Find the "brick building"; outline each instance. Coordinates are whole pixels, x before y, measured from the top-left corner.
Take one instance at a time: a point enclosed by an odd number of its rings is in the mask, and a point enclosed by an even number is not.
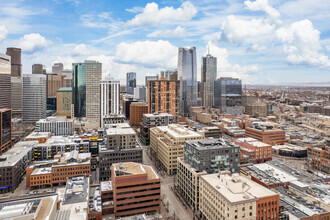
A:
[[[325,145],[320,147],[313,147],[309,146],[307,152],[307,162],[308,166],[312,169],[318,170],[324,172],[328,174],[330,174],[330,139],[328,139]]]
[[[277,128],[275,128],[272,126],[263,126],[256,125],[256,126],[245,127],[245,137],[251,137],[256,139],[260,141],[270,145],[274,145],[283,144],[287,142],[287,140],[285,136],[285,131],[281,129]]]
[[[162,113],[168,113],[173,115],[177,122],[177,120],[179,116],[179,92],[180,82],[176,80],[167,80],[164,78],[160,78],[160,80],[154,80],[148,81],[148,113],[153,113],[157,112]]]
[[[26,168],[26,188],[37,188],[58,186],[65,185],[67,180],[67,178],[80,175],[90,175],[91,171],[91,153],[83,153],[79,154],[78,151],[71,151],[54,157],[54,160],[48,163],[33,164]]]
[[[156,173],[151,166],[130,162],[126,162],[124,163],[116,163],[111,166],[112,178],[113,193],[114,203],[114,210],[116,218],[123,216],[135,215],[136,214],[152,212],[161,212],[161,190],[160,179]]]
[[[239,145],[242,149],[240,151],[242,155],[241,158],[244,158],[242,162],[247,158],[248,158],[248,162],[257,162],[255,163],[264,162],[270,160],[272,160],[272,146],[268,144],[261,142],[256,139],[252,138],[239,138],[235,140],[235,144]],[[251,157],[253,154],[252,158]],[[252,154],[251,153],[252,150]]]
[[[148,107],[147,103],[143,102],[133,102],[135,103],[131,103],[130,108],[130,124],[133,126],[138,126],[142,121],[143,114],[149,113],[148,112]]]

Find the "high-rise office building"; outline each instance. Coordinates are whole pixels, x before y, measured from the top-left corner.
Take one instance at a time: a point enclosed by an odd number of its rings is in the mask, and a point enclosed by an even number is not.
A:
[[[126,86],[127,94],[129,94],[133,95],[134,93],[134,89],[136,86],[136,73],[134,72],[128,72],[126,75]]]
[[[189,114],[189,110],[191,106],[197,106],[197,72],[196,51],[196,47],[188,48],[181,48],[181,46],[178,50],[178,80],[180,80],[180,90],[179,94],[180,100],[180,114],[186,116]]]
[[[138,87],[134,88],[134,99],[138,100],[139,101],[146,101],[146,91],[147,91],[145,86],[141,86],[143,87]]]
[[[101,101],[100,105],[101,111],[101,127],[103,127],[103,117],[111,115],[116,115],[120,114],[120,81],[115,81],[113,78],[107,77],[105,79],[100,81],[101,97]]]
[[[47,74],[47,97],[52,97],[56,96],[57,90],[63,87],[64,87],[64,82],[65,76],[57,74]]]
[[[0,53],[0,109],[10,109],[11,107],[11,57],[7,55]]]
[[[46,76],[42,74],[23,74],[23,121],[30,122],[34,122],[40,120],[38,119],[46,118],[46,84],[47,84],[46,80]]]
[[[201,91],[202,105],[206,107],[212,107],[214,104],[214,81],[216,81],[217,75],[217,58],[212,56],[209,53],[206,57],[202,57],[201,72]]]
[[[149,81],[148,84],[148,112],[151,113],[167,113],[171,114],[177,119],[179,115],[179,94],[180,82],[175,80],[171,81],[167,80],[166,81],[164,77],[159,80],[155,81]]]
[[[21,50],[20,48],[16,48],[10,47],[12,48],[7,48],[6,55],[12,56],[11,57],[11,75],[14,77],[20,77],[22,76],[22,72],[21,55]]]
[[[44,68],[42,64],[33,64],[32,67],[32,74],[44,74]]]
[[[100,81],[102,77],[102,64],[96,61],[88,60],[83,63],[73,63],[72,66],[73,71],[72,94],[72,103],[74,106],[74,117],[85,118],[90,121],[99,122],[100,118]]]
[[[52,74],[57,74],[61,75],[63,70],[63,64],[61,63],[54,63],[54,65],[52,67]]]
[[[12,117],[12,113],[11,109],[0,109],[0,127],[1,125],[0,134],[0,155],[6,151],[11,147],[12,133],[12,125],[11,121]]]
[[[11,79],[11,103],[12,113],[13,117],[21,118],[22,117],[23,105],[23,99],[22,95],[23,89],[23,80],[21,76],[16,77],[12,76]]]
[[[72,97],[72,87],[63,87],[59,89],[58,90],[56,94],[56,116],[64,116],[71,117],[71,113]]]
[[[241,114],[243,113],[242,102],[242,84],[241,80],[237,78],[226,77],[222,77],[214,81],[214,106],[221,109],[221,112],[227,114]]]

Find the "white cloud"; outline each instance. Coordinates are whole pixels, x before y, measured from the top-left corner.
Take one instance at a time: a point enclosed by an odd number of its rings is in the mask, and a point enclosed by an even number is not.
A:
[[[85,44],[80,44],[76,46],[75,47],[72,52],[72,55],[75,56],[86,55],[90,54],[90,52],[87,48]]]
[[[289,63],[296,64],[305,64],[315,66],[326,67],[330,67],[330,61],[327,56],[319,52],[322,48],[320,44],[320,32],[314,28],[312,22],[306,19],[293,23],[289,26],[280,28],[276,31],[276,35],[279,41],[281,41],[284,45],[283,50],[286,55],[286,59]]]
[[[247,48],[247,51],[250,52],[258,52],[266,50],[267,48],[266,46],[262,46],[256,43],[254,44],[253,44]]]
[[[184,37],[185,37],[187,33],[186,32],[185,28],[182,27],[182,26],[178,26],[173,30],[161,30],[155,31],[147,35],[147,37],[155,37],[159,38],[160,37],[167,38]]]
[[[273,7],[269,5],[268,0],[257,0],[253,2],[249,1],[251,0],[247,0],[243,2],[249,10],[254,11],[263,11],[267,13],[272,19],[279,21],[278,19],[280,16],[280,15],[279,11],[274,8]]]
[[[253,43],[263,41],[268,41],[271,39],[271,35],[275,29],[275,25],[270,24],[264,19],[257,19],[245,20],[238,18],[233,15],[229,15],[222,25],[222,30],[221,39],[230,43],[238,44],[247,43]]]
[[[26,34],[21,38],[20,39],[18,44],[17,47],[22,48],[23,52],[29,52],[27,53],[33,52],[44,49],[45,48],[49,46],[52,42],[48,40],[44,37],[42,36],[38,33],[32,33],[30,34]]]
[[[174,22],[182,22],[191,20],[197,13],[197,9],[195,7],[191,2],[187,1],[186,1],[178,8],[176,9],[172,7],[165,7],[160,9],[158,8],[158,4],[154,2],[150,3],[147,4],[142,13],[136,15],[133,19],[128,21],[127,24],[129,26],[146,26],[158,24],[162,24]]]
[[[155,67],[172,68],[176,67],[177,63],[177,57],[178,49],[169,42],[167,41],[159,40],[157,41],[138,41],[130,44],[128,43],[121,43],[117,45],[116,54],[116,59],[121,62],[124,63],[136,64],[140,64],[151,67]]]
[[[255,74],[260,71],[259,67],[256,65],[247,65],[231,64],[228,59],[228,52],[226,48],[221,48],[212,42],[208,42],[207,47],[207,49],[209,49],[211,55],[217,57],[217,65],[218,77],[222,77],[226,76],[235,77],[242,79],[245,83],[249,83],[253,82],[257,79],[256,78]]]
[[[8,33],[8,31],[4,25],[0,25],[0,41],[1,41],[5,39],[6,39],[6,37]]]
[[[64,69],[72,69],[72,63],[74,63],[78,62],[78,60],[70,56],[57,56],[57,58],[53,63],[53,64],[56,63],[63,63],[64,67]]]
[[[127,11],[132,13],[136,13],[143,12],[143,9],[145,8],[139,7],[134,7],[130,9],[124,9]]]

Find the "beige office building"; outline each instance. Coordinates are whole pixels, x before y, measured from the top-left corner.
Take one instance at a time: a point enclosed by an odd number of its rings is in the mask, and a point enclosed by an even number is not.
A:
[[[244,176],[237,174],[231,174],[227,171],[223,171],[218,174],[210,174],[201,176],[199,184],[200,196],[200,210],[203,219],[235,219],[244,220],[267,219],[278,219],[278,215],[279,195]]]
[[[263,117],[267,116],[267,107],[266,103],[262,102],[256,102],[252,104],[248,104],[246,108],[246,113],[254,117]]]
[[[57,99],[57,110],[56,115],[59,116],[65,116],[70,117],[71,115],[72,96],[72,87],[63,87],[58,90],[56,95]]]
[[[51,74],[47,74],[47,97],[52,97],[56,96],[58,89],[62,88],[64,85],[64,80],[65,76],[63,75]]]
[[[193,207],[194,207],[194,211],[199,209],[199,184],[200,176],[205,175],[208,173],[205,171],[198,171],[189,164],[185,162],[185,161],[183,157],[178,159],[177,181],[177,184],[180,191],[181,196]]]
[[[204,136],[185,127],[177,124],[170,124],[172,125],[155,127],[150,129],[150,140],[151,152],[154,157],[159,163],[158,165],[169,175],[175,174],[177,170],[177,158],[184,156],[184,142],[190,140],[204,139]]]

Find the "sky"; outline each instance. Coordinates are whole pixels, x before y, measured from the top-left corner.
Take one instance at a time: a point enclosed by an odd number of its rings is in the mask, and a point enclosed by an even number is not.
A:
[[[197,47],[197,59],[198,79],[200,79],[200,58],[208,53],[217,57],[218,77],[228,76],[241,78],[244,84],[266,84],[330,82],[330,0],[205,0],[177,1],[163,0],[159,1],[127,0],[0,0],[0,53],[5,53],[7,47],[22,47],[23,73],[30,74],[34,63],[43,63],[49,73],[53,63],[62,62],[66,69],[71,69],[73,62],[82,62],[87,59],[97,60],[102,63],[103,76],[108,75],[124,83],[127,72],[136,72],[138,84],[143,84],[145,75],[154,75],[164,70],[177,68],[178,47]]]

